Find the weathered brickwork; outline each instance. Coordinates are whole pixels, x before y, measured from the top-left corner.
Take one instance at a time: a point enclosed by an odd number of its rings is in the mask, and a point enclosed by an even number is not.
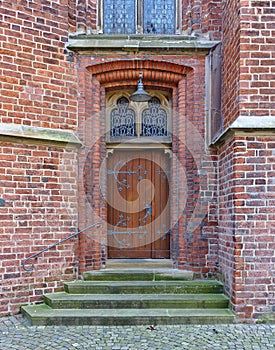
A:
[[[221,27],[222,23],[221,12],[223,0],[215,0],[211,1],[207,0],[182,0],[182,11],[183,9],[182,28],[187,35],[192,33],[198,35],[202,34],[208,37],[213,40],[219,40],[221,36]]]
[[[274,65],[275,53],[275,44],[274,40],[275,30],[275,1],[240,1],[240,79],[239,77],[240,85],[239,96],[240,108],[240,115],[249,116],[274,116],[275,88],[274,79],[275,81],[275,70]]]
[[[226,285],[227,291],[231,298],[233,307],[238,316],[243,319],[252,317],[257,318],[263,313],[274,312],[274,270],[275,262],[274,245],[275,241],[274,222],[275,203],[274,198],[274,160],[275,138],[266,136],[242,137],[240,136],[231,141],[229,145],[224,146],[220,153],[219,206],[219,255],[221,272]]]
[[[19,306],[26,302],[39,301],[43,292],[49,292],[61,287],[61,280],[74,278],[73,272],[74,256],[74,240],[65,243],[49,252],[45,252],[43,256],[34,262],[35,268],[33,272],[27,272],[23,270],[21,265],[24,259],[47,246],[55,243],[73,233],[76,226],[77,215],[76,186],[75,182],[76,174],[76,155],[74,150],[69,150],[52,147],[22,144],[18,145],[1,141],[0,165],[0,197],[5,200],[5,206],[0,207],[0,264],[1,286],[0,290],[1,300],[0,315],[17,312]],[[26,264],[26,269],[30,268],[31,264]]]
[[[239,116],[239,97],[240,53],[240,20],[238,15],[239,7],[239,2],[234,0],[225,1],[223,13],[223,26],[222,37],[223,53],[222,51],[223,59],[222,86],[222,110],[224,118],[223,123],[225,129]]]
[[[222,38],[223,46],[223,92],[222,96],[223,102],[224,130],[240,115],[245,116],[274,116],[274,98],[275,94],[274,85],[274,8],[275,4],[274,1],[243,1],[237,2],[233,0],[231,1],[226,1],[224,5]]]
[[[143,72],[145,88],[169,92],[172,106],[172,142],[170,151],[171,163],[170,211],[171,227],[171,254],[175,267],[194,271],[195,277],[212,277],[218,275],[223,280],[234,310],[239,318],[250,321],[266,313],[274,312],[275,220],[274,183],[275,143],[271,128],[274,115],[275,92],[274,81],[274,13],[275,1],[231,0],[183,0],[176,3],[183,18],[178,18],[178,34],[190,36],[186,43],[186,50],[175,47],[139,49],[137,45],[122,48],[115,45],[104,49],[68,50],[67,44],[72,38],[97,36],[102,38],[102,0],[34,0],[0,1],[0,90],[0,185],[0,277],[1,315],[18,313],[20,305],[41,300],[42,293],[60,290],[63,281],[80,277],[84,270],[105,268],[107,257],[106,160],[108,156],[106,141],[106,95],[112,91],[123,89],[135,90],[139,71]],[[213,96],[214,106],[208,101],[215,81],[211,75],[213,61],[205,59],[211,52],[210,46],[199,49],[198,43],[215,45],[220,39],[222,43],[222,112],[214,110],[219,105]],[[50,245],[96,222],[104,222],[101,226],[84,232],[77,238],[66,242],[39,257],[32,273],[22,270],[21,262],[33,253]],[[221,128],[213,141],[207,133],[211,128],[207,109],[212,117],[222,115]],[[69,133],[76,143],[67,143],[61,131]],[[209,149],[207,141],[215,143]],[[213,55],[221,55],[218,50]]]
[[[2,123],[11,123],[51,128],[69,129],[75,129],[77,124],[76,115],[77,108],[76,93],[76,77],[74,64],[68,61],[68,56],[65,50],[65,45],[68,40],[67,7],[67,1],[22,1],[0,1],[0,19],[3,24],[0,29],[1,51],[0,83],[1,93],[0,105],[1,104],[0,114]]]
[[[21,266],[23,259],[35,252],[71,234],[77,226],[76,150],[67,149],[67,145],[57,147],[53,145],[37,145],[34,141],[18,139],[21,144],[13,142],[16,138],[8,142],[1,138],[0,165],[0,198],[6,202],[0,209],[1,226],[0,231],[0,290],[1,300],[0,315],[16,313],[23,303],[41,300],[41,295],[46,291],[53,291],[62,286],[61,280],[74,278],[72,268],[75,258],[74,241],[70,241],[42,256],[35,264],[35,272],[25,272]],[[76,76],[74,63],[68,61],[68,55],[64,47],[68,39],[68,19],[67,1],[19,1],[0,1],[0,34],[1,46],[0,55],[1,59],[0,70],[0,112],[1,122],[10,126],[15,124],[33,127],[70,130],[75,130],[77,123]]]
[[[274,137],[268,137],[269,133],[267,129],[261,133],[268,136],[239,137],[224,145],[219,151],[219,253],[221,271],[236,314],[242,319],[257,318],[264,313],[274,312],[274,245],[275,236],[273,231],[274,193],[272,187],[274,171]],[[274,1],[227,1],[224,8],[223,37],[223,105],[224,129],[228,128],[239,116],[248,116],[252,122],[254,117],[272,117],[274,113],[274,95],[275,91],[273,85],[274,75],[273,58],[274,44]],[[261,123],[260,128],[269,126]]]

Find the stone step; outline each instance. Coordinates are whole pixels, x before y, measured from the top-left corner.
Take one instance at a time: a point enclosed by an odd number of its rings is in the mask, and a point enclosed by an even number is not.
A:
[[[173,261],[169,259],[108,259],[107,262],[106,267],[109,269],[130,269],[134,268],[141,269],[164,268],[168,268],[172,269],[173,267]]]
[[[108,269],[97,271],[84,272],[83,275],[84,280],[89,281],[138,281],[136,280],[145,281],[182,280],[193,280],[193,272],[189,271],[185,271],[176,269],[166,268],[148,268],[144,269],[136,268],[129,269]]]
[[[169,293],[180,294],[188,294],[223,293],[223,285],[216,281],[205,281],[197,280],[195,281],[114,281],[110,282],[106,281],[84,281],[64,282],[64,288],[67,293],[78,294],[165,294]]]
[[[140,309],[53,309],[43,303],[39,305],[25,306],[21,308],[23,315],[29,319],[33,325],[119,325],[139,325],[182,324],[207,324],[232,323],[234,318],[233,313],[227,309]]]
[[[225,295],[221,294],[83,294],[54,293],[52,294],[47,294],[43,296],[45,303],[52,308],[57,309],[65,308],[66,309],[76,308],[81,309],[104,309],[108,308],[113,309],[121,309],[128,308],[132,309],[147,308],[167,308],[171,309],[188,308],[195,309],[199,308],[203,309],[210,308],[228,308],[229,300]]]

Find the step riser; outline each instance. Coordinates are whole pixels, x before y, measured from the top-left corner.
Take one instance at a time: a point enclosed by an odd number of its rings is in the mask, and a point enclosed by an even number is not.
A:
[[[149,325],[168,325],[191,324],[227,324],[233,322],[233,317],[229,316],[221,317],[216,317],[210,316],[212,317],[124,317],[104,318],[106,317],[80,318],[75,317],[71,318],[62,317],[48,318],[33,318],[29,321],[31,321],[32,325],[41,326],[63,325],[70,326],[78,326],[86,325],[99,326],[103,326],[144,325],[145,327]]]
[[[218,285],[216,286],[201,286],[197,287],[191,286],[165,286],[160,285],[150,286],[118,286],[106,285],[102,286],[92,285],[72,285],[64,284],[64,288],[67,293],[76,294],[168,294],[201,294],[212,293],[217,294],[223,292],[222,287]]]
[[[161,269],[144,272],[137,269],[129,274],[127,270],[120,274],[107,271],[103,273],[94,272],[84,277],[90,279],[92,275],[92,281],[79,280],[64,283],[65,292],[48,294],[43,296],[45,304],[26,306],[21,308],[22,312],[30,321],[34,325],[81,325],[107,326],[126,325],[142,325],[146,326],[154,324],[159,325],[194,324],[209,324],[230,323],[234,322],[234,315],[229,309],[229,300],[223,293],[223,286],[218,282],[213,280],[203,281],[182,280],[182,273],[174,270],[168,274]],[[168,280],[163,280],[166,276]]]
[[[173,267],[173,263],[171,260],[161,259],[110,259],[112,260],[107,260],[107,268],[118,269],[130,269],[141,268],[145,269],[160,268],[168,268],[172,269]]]
[[[116,308],[125,309],[131,308],[135,309],[164,308],[175,308],[179,309],[182,308],[186,309],[190,308],[195,309],[228,308],[228,301],[226,300],[217,302],[213,301],[203,301],[199,302],[193,301],[186,301],[184,302],[172,300],[149,301],[88,301],[84,302],[80,300],[78,301],[63,301],[53,302],[44,297],[45,303],[54,309],[73,309],[77,308],[82,309],[100,309],[104,308],[113,309],[118,309]]]
[[[147,272],[145,271],[141,272],[131,271],[130,273],[128,269],[128,272],[108,272],[104,271],[100,272],[87,272],[83,274],[84,281],[187,281],[193,280],[193,273],[185,271],[171,270],[169,273],[165,272]]]

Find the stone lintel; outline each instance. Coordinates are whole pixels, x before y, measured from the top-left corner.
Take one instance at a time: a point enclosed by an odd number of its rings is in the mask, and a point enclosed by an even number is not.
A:
[[[186,52],[195,51],[208,52],[217,45],[220,41],[214,41],[188,36],[174,35],[170,36],[148,35],[81,35],[74,37],[70,37],[67,48],[78,53],[87,54],[97,51],[124,51],[128,52],[135,51],[133,52],[146,51],[157,51],[162,50],[162,54],[167,54],[177,52]]]
[[[54,129],[39,127],[27,126],[19,124],[5,123],[0,123],[0,141],[9,141],[17,143],[29,142],[33,143],[48,144],[57,144],[62,147],[71,148],[80,147],[83,145],[73,131],[67,130]]]

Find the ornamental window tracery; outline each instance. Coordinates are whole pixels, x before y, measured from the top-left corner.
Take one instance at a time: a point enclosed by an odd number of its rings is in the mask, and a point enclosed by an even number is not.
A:
[[[165,141],[170,142],[171,130],[171,104],[168,96],[164,95],[154,96],[147,102],[133,102],[128,97],[132,94],[128,91],[124,93],[113,93],[111,98],[107,98],[106,110],[107,134],[107,142],[114,142],[127,141],[132,142],[135,138],[137,142],[148,142],[148,139],[154,138],[160,142]]]

